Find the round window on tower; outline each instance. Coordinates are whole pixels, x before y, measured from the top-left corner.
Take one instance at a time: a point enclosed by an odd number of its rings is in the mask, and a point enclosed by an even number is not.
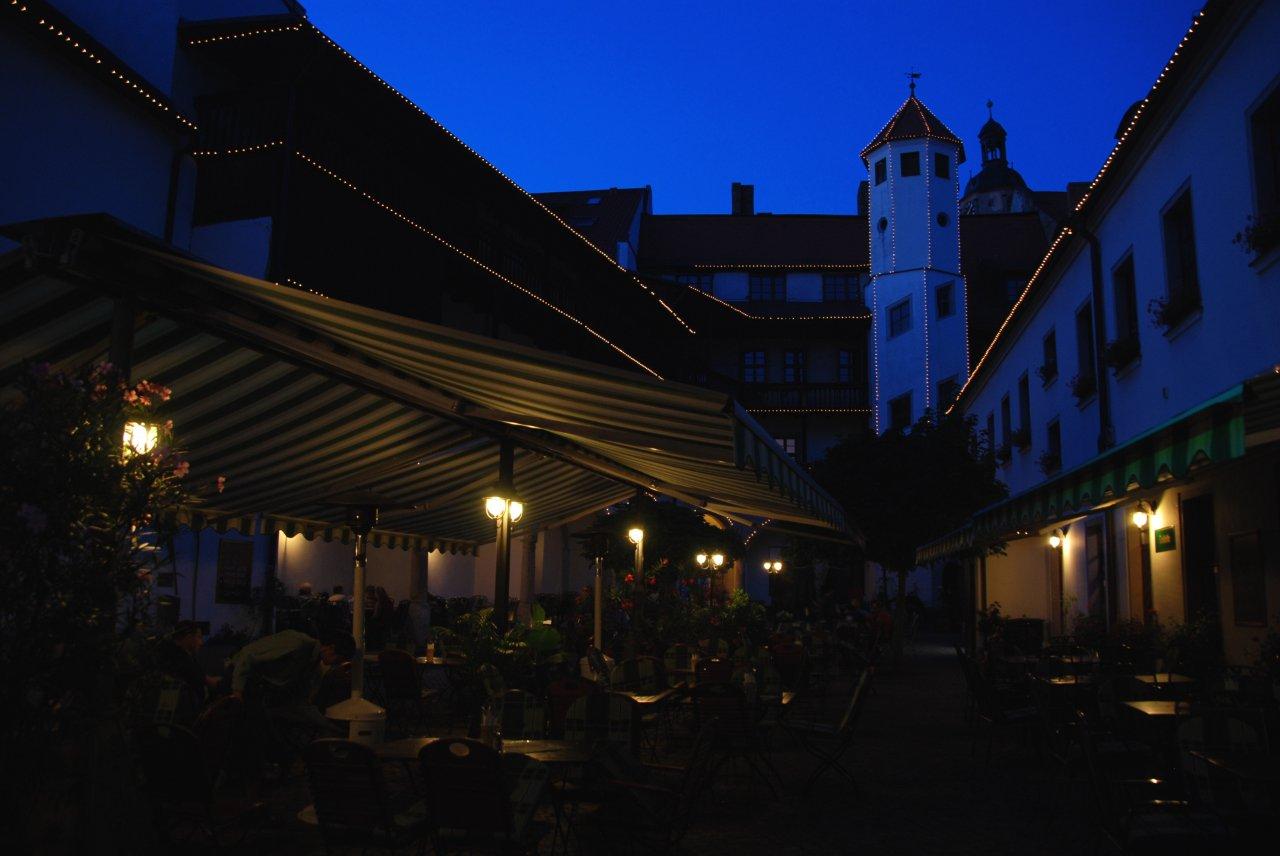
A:
[[[945,212],[940,212],[937,216],[937,222],[940,227],[946,227],[949,223],[949,215]]]
[[[882,233],[885,232],[888,226],[888,221],[886,217],[881,217],[877,223],[877,227],[878,231]]]

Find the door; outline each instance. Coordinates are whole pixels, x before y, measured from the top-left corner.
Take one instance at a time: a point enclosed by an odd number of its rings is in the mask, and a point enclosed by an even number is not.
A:
[[[1085,542],[1085,556],[1087,611],[1088,616],[1106,619],[1107,611],[1107,552],[1105,548],[1104,528],[1101,521],[1091,521],[1086,525]]]
[[[1218,608],[1218,589],[1213,497],[1210,493],[1182,501],[1181,509],[1183,544],[1182,555],[1186,610],[1188,621],[1201,612],[1217,613]]]

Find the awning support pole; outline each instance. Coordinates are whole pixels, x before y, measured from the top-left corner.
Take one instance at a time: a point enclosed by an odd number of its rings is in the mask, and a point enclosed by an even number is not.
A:
[[[504,511],[497,520],[497,535],[495,547],[495,593],[492,617],[495,626],[500,634],[506,631],[508,624],[508,610],[510,586],[510,512]],[[514,444],[508,440],[503,440],[500,446],[499,463],[499,484],[509,485],[514,483]]]
[[[594,562],[594,592],[593,615],[593,645],[597,651],[602,650],[603,622],[603,556],[596,556]]]
[[[368,528],[361,527],[356,530],[354,565],[352,631],[355,643],[355,653],[352,659],[351,675],[352,699],[362,699],[364,682],[363,678],[365,645],[365,613],[364,609]]]

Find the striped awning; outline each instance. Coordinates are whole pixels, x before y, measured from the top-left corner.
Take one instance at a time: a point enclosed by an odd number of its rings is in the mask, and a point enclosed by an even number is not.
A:
[[[136,308],[132,372],[173,389],[167,413],[190,456],[193,483],[226,476],[227,488],[202,520],[255,520],[256,529],[285,526],[339,538],[343,511],[324,504],[323,497],[358,485],[415,507],[382,516],[387,536],[454,550],[492,539],[494,529],[478,499],[496,475],[499,442],[510,439],[518,446],[514,477],[529,510],[521,526],[558,524],[621,500],[639,487],[675,497],[741,523],[769,517],[849,536],[840,507],[735,402],[721,394],[462,332],[241,276],[160,250],[98,218],[74,218],[10,230],[28,237],[29,251],[12,255],[0,275],[0,387],[9,384],[22,359],[70,366],[105,359],[117,300],[126,299]]]
[[[1269,426],[1253,414],[1263,415],[1275,409],[1276,377],[1272,375],[1237,386],[1051,480],[979,511],[966,526],[917,549],[916,561],[921,564],[1039,531],[1055,523],[1115,505],[1170,480],[1188,478],[1203,467],[1240,458],[1246,451],[1246,433]]]

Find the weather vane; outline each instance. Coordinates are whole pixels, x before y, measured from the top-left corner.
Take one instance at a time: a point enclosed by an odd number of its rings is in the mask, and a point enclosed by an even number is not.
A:
[[[914,71],[910,71],[905,73],[909,80],[910,95],[914,96],[916,85],[916,81],[922,76],[921,73]]]

